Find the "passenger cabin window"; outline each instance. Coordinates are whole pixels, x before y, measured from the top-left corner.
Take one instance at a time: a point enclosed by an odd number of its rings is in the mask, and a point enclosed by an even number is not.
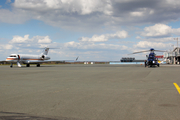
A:
[[[10,57],[18,57],[15,55],[10,55]]]

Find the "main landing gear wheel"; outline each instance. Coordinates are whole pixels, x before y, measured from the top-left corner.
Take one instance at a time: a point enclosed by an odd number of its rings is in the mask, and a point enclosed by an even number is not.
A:
[[[12,62],[10,66],[12,69],[13,65]]]
[[[37,64],[37,67],[40,67],[40,64]]]
[[[26,64],[26,67],[30,67],[30,64]]]

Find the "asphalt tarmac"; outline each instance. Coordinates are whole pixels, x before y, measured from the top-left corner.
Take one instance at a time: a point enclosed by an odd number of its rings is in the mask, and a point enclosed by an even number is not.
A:
[[[32,65],[30,68],[25,67],[19,68],[15,65],[12,69],[8,66],[0,66],[0,120],[14,120],[12,119],[20,120],[24,119],[25,120],[180,120],[180,95],[175,86],[174,83],[180,84],[180,65],[163,65],[159,67],[150,68],[146,68],[142,65],[42,65],[41,67],[37,67]]]

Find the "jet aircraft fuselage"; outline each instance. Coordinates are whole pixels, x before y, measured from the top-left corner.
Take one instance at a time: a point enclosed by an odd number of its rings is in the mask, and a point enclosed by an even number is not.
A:
[[[50,58],[51,57],[47,56],[49,49],[50,48],[46,48],[42,51],[44,52],[39,55],[22,54],[11,54],[8,58],[7,56],[6,61],[10,62],[11,64],[10,68],[11,67],[13,66],[13,63],[17,63],[18,67],[21,67],[21,64],[20,63],[26,64],[27,68],[28,66],[29,68],[30,64],[37,64],[37,67],[40,67],[40,63],[44,63],[46,61],[44,60],[49,60]]]

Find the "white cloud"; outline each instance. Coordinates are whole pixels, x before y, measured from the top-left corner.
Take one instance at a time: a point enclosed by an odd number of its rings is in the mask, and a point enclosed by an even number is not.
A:
[[[137,43],[138,44],[133,46],[136,48],[147,48],[145,49],[150,48],[166,49],[169,48],[172,44],[171,43],[167,43],[166,45],[166,43],[158,42],[153,42],[145,41],[141,41]]]
[[[2,50],[6,50],[14,48],[13,47],[13,45],[9,44],[0,44],[0,49]]]
[[[145,7],[141,8],[138,8],[137,11],[134,11],[130,12],[130,15],[134,17],[147,17],[145,16],[154,14],[154,10],[150,8],[146,8]]]
[[[71,41],[71,42],[64,43],[63,47],[65,48],[63,49],[69,48],[67,49],[80,50],[97,50],[95,51],[104,50],[106,51],[107,50],[128,50],[128,47],[124,45],[112,44],[106,44],[104,43],[96,44],[92,42],[87,42],[89,43],[83,42],[80,41],[80,42]]]
[[[143,16],[143,12],[131,12],[130,14],[133,16],[140,16],[138,17]]]
[[[33,40],[29,39],[29,35],[25,35],[24,37],[18,36],[13,36],[13,39],[8,43],[24,43],[31,42]]]
[[[21,24],[27,21],[28,20],[33,18],[32,14],[23,10],[15,9],[12,10],[12,11],[5,9],[0,9],[0,22],[15,24]]]
[[[95,35],[91,38],[83,37],[82,37],[80,41],[86,42],[84,41],[93,42],[103,42],[108,41],[108,37],[104,35],[99,35],[101,36]]]
[[[64,12],[71,13],[76,13],[83,15],[90,14],[94,12],[102,12],[106,14],[111,14],[111,1],[109,0],[104,1],[100,0],[37,0],[33,1],[25,0],[16,0],[14,4],[15,7],[17,8],[28,9],[41,11],[50,10],[60,10]]]
[[[136,39],[141,39],[141,37],[139,36],[137,36]]]
[[[143,39],[143,41],[147,41],[156,42],[173,42],[173,40],[174,42],[173,37],[168,37],[158,38],[154,37],[156,38],[151,38]]]
[[[24,35],[24,37],[18,36],[13,36],[13,38],[9,43],[13,44],[14,43],[29,43],[28,45],[29,47],[31,42],[32,43],[35,44],[33,43],[43,44],[50,43],[53,41],[48,37],[50,36],[34,36],[33,38],[29,38],[29,35]]]
[[[128,51],[129,49],[127,46],[119,44],[110,44],[91,42],[84,42],[80,41],[76,42],[74,41],[63,43],[57,43],[59,42],[54,43],[49,37],[50,36],[36,36],[30,37],[29,35],[26,35],[22,36],[13,36],[13,38],[9,43],[9,44],[0,45],[0,49],[13,49],[13,51],[9,51],[5,54],[19,53],[24,54],[40,54],[42,50],[33,49],[36,48],[43,48],[49,46],[47,47],[54,48],[62,48],[60,49],[54,49],[50,50],[49,55],[54,60],[60,60],[64,59],[69,60],[67,59],[75,60],[76,57],[79,56],[81,57],[81,60],[117,60],[121,59],[119,58],[121,53],[126,54],[122,51]],[[108,35],[110,37],[125,37],[120,34],[105,34]]]
[[[172,29],[172,33],[176,35],[180,35],[180,28],[176,29]]]
[[[98,38],[102,38],[100,37],[102,36],[98,37],[92,39],[96,39],[93,41],[87,41],[89,42],[81,41],[77,42],[73,41],[64,43],[53,43],[49,36],[34,36],[31,38],[29,38],[29,35],[25,35],[24,37],[18,36],[13,36],[13,38],[9,43],[13,45],[15,49],[18,49],[22,47],[37,47],[39,46],[41,48],[47,47],[60,48],[64,50],[76,51],[81,50],[87,50],[85,51],[94,50],[98,51],[101,50],[120,50],[128,50],[128,47],[124,45],[112,44],[99,43],[93,42]],[[107,36],[108,39],[113,38],[123,38],[127,37],[127,35],[125,31],[119,31],[121,32],[117,32],[114,34],[106,34],[103,36]],[[101,40],[96,40],[98,41],[100,41]],[[24,43],[26,44],[21,44]],[[104,38],[103,39],[104,41]]]
[[[115,28],[116,31],[122,26],[143,25],[147,23],[149,24],[160,23],[166,23],[170,21],[175,21],[179,19],[179,14],[180,10],[179,5],[179,1],[173,0],[175,2],[170,2],[170,0],[161,1],[153,0],[122,0],[16,0],[12,5],[12,10],[0,9],[0,21],[6,23],[21,24],[29,20],[35,19],[42,21],[47,24],[58,27],[73,30],[87,32],[87,31],[98,30],[96,31],[102,30],[103,27],[110,28]]]
[[[125,31],[119,31],[114,34],[108,34],[106,35],[110,38],[116,38],[120,39],[127,38],[128,37],[128,33]]]
[[[6,0],[6,4],[11,3],[11,0]]]
[[[173,34],[178,35],[180,35],[180,28],[176,29],[174,29],[171,27],[167,25],[163,24],[156,24],[154,25],[155,26],[145,27],[143,32],[141,34],[142,36],[149,37],[169,37],[173,35]]]
[[[38,39],[38,43],[51,43],[53,41],[48,37],[50,36],[47,36],[43,37],[39,37]]]
[[[99,35],[101,36],[96,35],[92,36],[92,38],[83,37],[79,40],[85,42],[87,41],[88,42],[104,42],[109,40],[110,39],[116,38],[119,39],[127,38],[128,37],[128,33],[125,31],[119,31],[114,34],[109,34]]]
[[[154,14],[155,11],[154,10],[150,10],[149,13],[150,15]]]
[[[172,5],[176,5],[174,6],[179,7],[180,3],[180,1],[178,0],[166,0],[167,3]]]
[[[164,24],[155,24],[154,26],[146,27],[144,28],[144,32],[141,34],[142,36],[151,37],[168,36],[170,36],[172,32],[172,28]]]

